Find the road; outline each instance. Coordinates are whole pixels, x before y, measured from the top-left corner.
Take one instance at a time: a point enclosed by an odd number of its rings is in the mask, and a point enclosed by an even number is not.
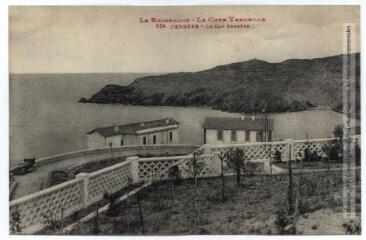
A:
[[[111,157],[111,153],[101,153],[103,154],[92,155],[73,157],[70,159],[65,159],[52,162],[38,166],[34,171],[24,175],[15,176],[15,180],[19,183],[18,184],[13,194],[12,199],[16,199],[23,196],[42,190],[47,182],[49,173],[54,170],[68,168],[74,166],[80,165],[88,162],[92,162],[99,161],[107,159]],[[191,153],[198,146],[191,146],[176,148],[172,146],[165,146],[157,147],[154,149],[147,148],[142,150],[131,150],[120,152],[115,154],[115,157],[122,157],[135,156],[139,154],[147,155],[152,154],[150,155],[168,154],[185,155]]]

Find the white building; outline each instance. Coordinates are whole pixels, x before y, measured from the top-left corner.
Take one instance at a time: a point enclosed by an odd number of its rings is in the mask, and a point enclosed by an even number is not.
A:
[[[204,130],[204,143],[211,144],[231,144],[236,143],[255,142],[272,141],[273,119],[263,118],[265,117],[256,118],[255,116],[247,117],[242,116],[241,118],[215,117],[206,117],[202,127]]]
[[[150,121],[134,123],[96,128],[91,131],[87,133],[88,139],[88,148],[96,148],[114,146],[137,145],[169,144],[174,144],[178,143],[178,130],[179,122],[171,118],[165,118],[167,119],[162,119]]]

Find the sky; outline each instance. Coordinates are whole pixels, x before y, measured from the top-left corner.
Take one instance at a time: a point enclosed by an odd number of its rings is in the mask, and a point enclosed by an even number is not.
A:
[[[9,10],[9,60],[11,73],[74,73],[97,72],[123,72],[128,73],[137,72],[160,73],[165,72],[196,71],[208,69],[216,66],[255,58],[271,62],[277,62],[294,58],[313,58],[342,54],[343,23],[356,23],[357,29],[356,39],[359,40],[359,6],[295,6],[197,7],[90,7],[71,6],[54,7],[34,6],[30,7],[12,6]],[[228,18],[230,15],[238,18],[255,17],[265,18],[266,22],[252,23],[249,29],[233,30],[229,29],[221,30],[181,30],[159,29],[150,23],[140,23],[140,17],[149,19],[153,17],[160,18]],[[358,50],[360,42],[355,42]]]

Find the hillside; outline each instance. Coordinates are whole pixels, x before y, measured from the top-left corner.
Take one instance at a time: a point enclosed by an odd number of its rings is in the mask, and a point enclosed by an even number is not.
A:
[[[337,111],[342,111],[342,55],[312,59],[292,59],[277,63],[271,63],[255,59],[247,61],[218,66],[207,70],[196,72],[183,72],[138,78],[128,86],[107,85],[98,92],[88,99],[83,98],[82,102],[101,103],[116,103],[151,106],[159,105],[170,106],[205,106],[229,112],[260,112],[264,108],[269,112],[298,111],[317,106],[328,106]],[[356,69],[359,87],[360,66],[359,61],[360,55],[356,54],[357,64]]]

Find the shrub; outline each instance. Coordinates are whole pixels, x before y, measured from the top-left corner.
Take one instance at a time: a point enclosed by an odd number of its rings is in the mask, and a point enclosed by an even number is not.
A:
[[[361,234],[361,224],[359,223],[345,223],[347,224],[343,224],[343,226],[345,230],[346,234],[352,234],[350,235],[357,234]]]
[[[173,167],[169,169],[168,177],[175,183],[173,184],[177,184],[178,185],[182,183],[182,172],[177,165],[174,165]]]
[[[104,195],[104,199],[108,200],[108,201],[110,205],[108,210],[106,214],[106,215],[110,217],[114,217],[118,215],[119,215],[120,209],[119,210],[119,205],[116,204],[116,200],[119,198],[118,193],[111,194],[107,192],[105,192]]]
[[[57,214],[55,214],[50,211],[48,211],[48,212],[42,215],[42,216],[44,220],[44,224],[50,228],[51,230],[56,232],[56,231],[60,230],[60,229],[62,225],[62,219],[58,217],[57,218]]]
[[[316,150],[312,151],[311,150],[309,146],[308,146],[304,149],[303,153],[298,153],[298,157],[302,159],[303,162],[317,162],[322,160],[322,158],[318,153]]]
[[[13,213],[12,211],[10,218],[11,216],[10,227],[10,234],[20,234],[22,230],[21,223],[21,219],[19,211],[14,211]]]
[[[276,217],[275,221],[275,225],[280,235],[281,234],[295,234],[296,230],[295,232],[294,220],[292,216],[290,215],[288,215],[288,211],[282,206],[278,208],[275,215]]]
[[[282,163],[282,156],[281,152],[277,149],[274,154],[273,157],[275,163]]]
[[[325,154],[329,160],[337,163],[341,163],[343,160],[342,153],[343,155],[343,144],[337,140],[334,140],[329,143],[324,145],[323,144],[322,150]]]
[[[246,170],[246,162],[244,156],[244,151],[241,149],[231,149],[227,151],[224,154],[227,165],[227,166],[236,172],[236,181],[238,186],[239,186],[241,181],[240,181],[242,173],[242,172]]]
[[[323,147],[323,151],[327,156],[330,160],[338,163],[342,163],[343,161],[343,130],[342,126],[337,126],[333,131],[333,133],[336,139],[329,143],[330,144],[325,144]],[[356,139],[355,146],[355,162],[358,167],[360,165],[361,157],[361,150],[357,140]]]

